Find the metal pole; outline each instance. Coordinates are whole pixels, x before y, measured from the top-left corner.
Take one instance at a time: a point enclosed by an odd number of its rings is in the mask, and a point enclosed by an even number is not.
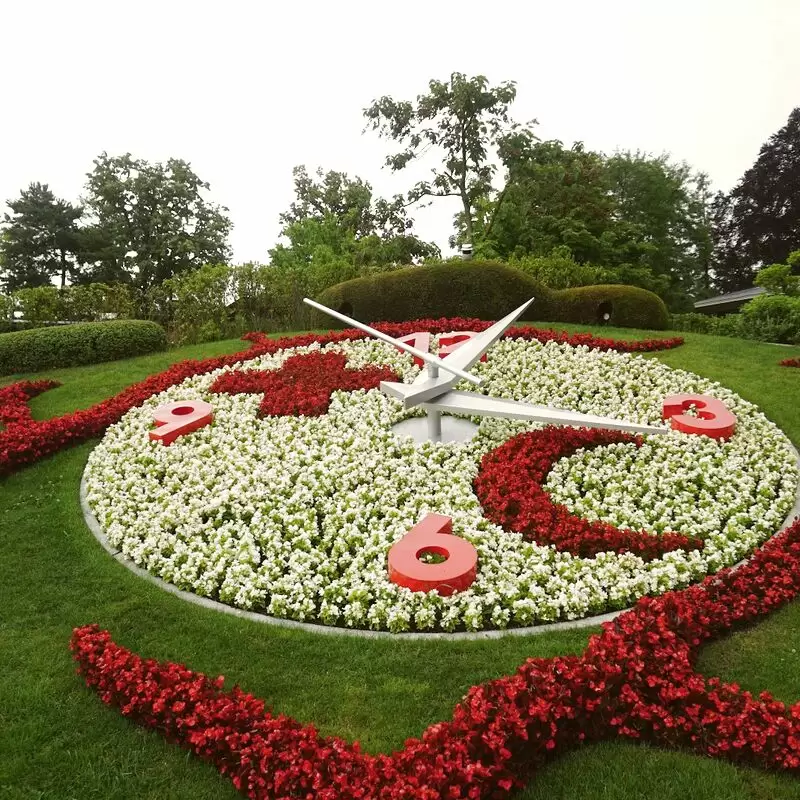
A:
[[[435,442],[441,442],[442,433],[441,420],[441,412],[428,407],[427,414],[428,440]],[[432,363],[428,363],[427,368],[429,379],[436,379],[439,374],[439,369],[437,365]]]

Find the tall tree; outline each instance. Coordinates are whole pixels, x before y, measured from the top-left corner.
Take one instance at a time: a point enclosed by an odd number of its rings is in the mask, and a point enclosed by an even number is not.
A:
[[[381,136],[399,142],[402,147],[400,151],[387,157],[386,164],[394,171],[401,170],[433,148],[442,151],[442,165],[433,169],[433,180],[418,182],[408,194],[408,202],[416,202],[425,197],[455,196],[461,199],[465,236],[468,242],[473,242],[473,223],[476,200],[488,195],[495,168],[490,151],[502,136],[516,127],[509,115],[509,107],[516,96],[515,82],[508,81],[490,88],[487,78],[481,75],[470,78],[459,72],[453,72],[448,81],[430,80],[427,94],[418,95],[415,101],[396,101],[387,95],[379,98],[363,111],[369,126]]]
[[[380,267],[411,263],[440,255],[437,246],[419,239],[411,233],[413,222],[407,215],[405,203],[401,195],[390,199],[374,197],[371,185],[357,176],[352,179],[345,173],[317,169],[315,178],[309,175],[304,165],[294,168],[295,199],[280,218],[284,226],[280,234],[288,240],[288,244],[279,244],[269,252],[274,266],[333,265],[338,263],[344,268]]]
[[[210,185],[201,180],[184,160],[170,159],[164,164],[135,159],[129,154],[113,157],[104,152],[94,162],[94,170],[88,174],[86,204],[95,217],[87,249],[92,249],[93,273],[131,279],[140,289],[146,289],[184,271],[209,263],[222,263],[231,256],[227,239],[232,225],[225,208],[207,202],[202,195]]]
[[[79,234],[77,223],[83,213],[83,209],[55,197],[48,185],[36,182],[20,192],[20,198],[6,202],[13,214],[4,214],[4,229],[0,244],[3,267],[3,283],[6,290],[11,291],[19,288],[50,285],[53,278],[60,279],[61,287],[66,286],[67,278],[76,279],[80,269],[78,264]]]
[[[714,268],[716,284],[722,289],[731,290],[750,286],[756,271],[760,265],[785,262],[789,254],[800,247],[800,106],[790,112],[787,123],[763,145],[753,166],[747,170],[728,196],[716,199]]]

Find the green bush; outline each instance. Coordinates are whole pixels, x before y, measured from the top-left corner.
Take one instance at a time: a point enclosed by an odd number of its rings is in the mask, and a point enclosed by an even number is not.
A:
[[[551,295],[548,311],[547,321],[582,323],[586,324],[607,324],[619,327],[630,327],[664,331],[669,325],[669,313],[662,299],[653,293],[639,287],[619,285],[595,285],[562,290]]]
[[[553,291],[520,271],[501,263],[469,261],[414,267],[340,283],[320,293],[318,302],[365,322],[384,321],[402,321],[417,318],[463,316],[497,320],[533,296],[537,299],[524,316],[528,320],[557,321],[662,329],[667,328],[669,316],[663,301],[650,292],[635,287],[602,285]],[[332,320],[320,313],[313,321],[314,326],[329,326]]]
[[[35,329],[4,334],[0,338],[0,375],[38,371],[43,369],[90,364],[160,351],[166,349],[166,337],[164,329],[156,323],[138,320],[114,320],[116,321],[80,323],[70,325]]]
[[[761,295],[742,306],[741,313],[743,319],[742,326],[747,333],[747,337],[770,342],[791,344],[800,343],[800,297],[793,297],[782,295]]]

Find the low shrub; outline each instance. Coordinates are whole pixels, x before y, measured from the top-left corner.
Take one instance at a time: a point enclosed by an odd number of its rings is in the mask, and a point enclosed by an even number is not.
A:
[[[669,315],[663,301],[651,292],[636,287],[608,285],[582,287],[554,291],[520,271],[502,263],[471,261],[412,267],[384,274],[351,280],[333,286],[320,293],[317,299],[322,304],[365,322],[458,316],[490,320],[499,319],[531,297],[535,297],[535,302],[523,317],[528,320],[555,321],[660,329],[668,328]],[[329,317],[319,313],[312,323],[312,327],[326,327],[332,323]]]
[[[156,352],[166,348],[166,335],[164,329],[156,323],[138,320],[117,320],[104,322],[78,323],[71,325],[35,329],[10,333],[0,336],[0,375],[37,371],[48,368],[77,366]]]
[[[800,298],[783,295],[763,295],[755,298],[743,306],[741,312],[743,320],[742,327],[747,333],[747,337],[770,342],[793,344],[800,343]]]
[[[800,297],[793,297],[782,295],[761,295],[744,305],[740,313],[721,316],[713,316],[695,313],[673,315],[671,321],[671,329],[676,330],[788,344],[800,344]]]

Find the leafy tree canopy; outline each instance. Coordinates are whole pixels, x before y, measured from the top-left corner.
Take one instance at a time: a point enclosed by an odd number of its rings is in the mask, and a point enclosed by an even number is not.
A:
[[[790,113],[787,124],[770,137],[760,150],[758,157],[730,193],[717,195],[714,204],[715,239],[714,260],[715,283],[723,292],[749,287],[760,265],[785,263],[790,253],[800,248],[800,106]],[[800,264],[794,270],[800,273]]]
[[[224,208],[207,202],[202,195],[210,186],[201,180],[184,160],[170,159],[164,164],[135,159],[130,154],[111,156],[104,152],[94,162],[94,169],[88,176],[85,204],[95,217],[85,236],[86,259],[92,263],[92,279],[131,281],[142,290],[184,271],[209,263],[223,262],[231,256],[227,240],[232,225]]]
[[[77,222],[83,214],[83,209],[55,197],[48,185],[36,182],[20,192],[20,197],[7,202],[12,214],[4,214],[2,236],[0,240],[0,257],[2,261],[2,281],[7,292],[20,288],[50,285],[53,278],[59,278],[63,288],[68,277],[74,279],[79,272],[77,257],[80,248]]]
[[[466,77],[463,73],[453,72],[448,81],[430,80],[427,94],[419,94],[415,101],[397,101],[388,96],[380,97],[364,110],[368,125],[382,137],[392,139],[400,144],[401,149],[387,157],[386,164],[394,171],[401,170],[431,150],[440,151],[441,165],[432,169],[432,180],[417,183],[408,194],[409,201],[415,202],[425,197],[457,196],[461,199],[466,241],[473,242],[473,218],[476,202],[489,193],[496,166],[491,157],[491,149],[499,144],[503,137],[520,129],[509,117],[509,107],[516,97],[516,83],[508,81],[492,87],[485,76]]]

